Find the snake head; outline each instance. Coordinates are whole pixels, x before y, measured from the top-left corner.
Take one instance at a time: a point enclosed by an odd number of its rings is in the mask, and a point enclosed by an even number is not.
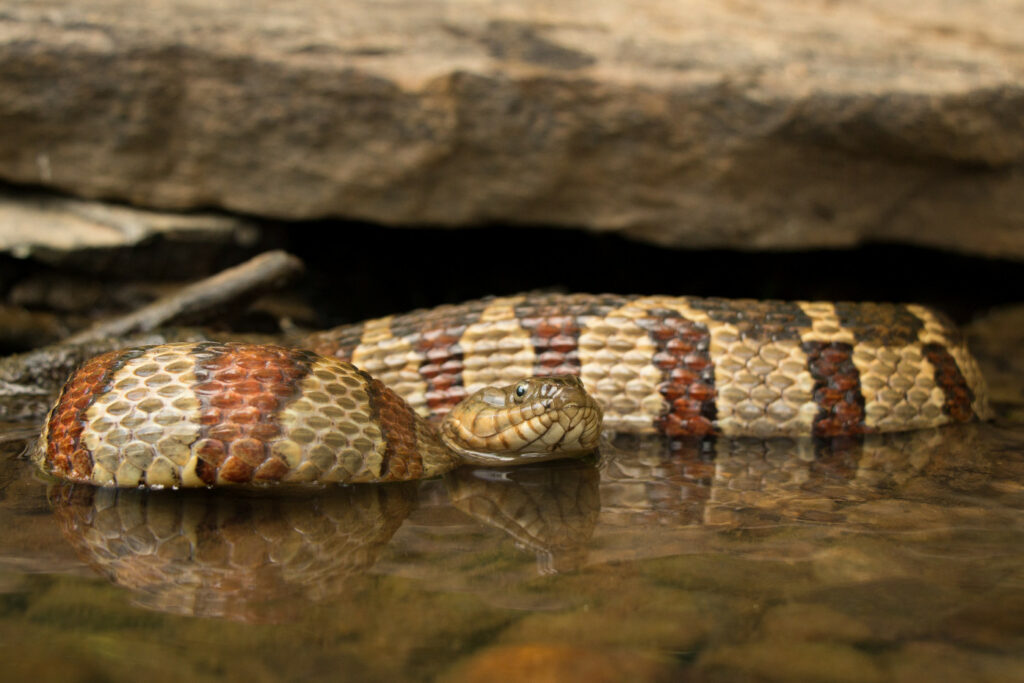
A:
[[[468,464],[497,466],[541,461],[581,455],[597,448],[601,431],[602,411],[598,403],[587,394],[580,379],[574,376],[528,378],[504,387],[489,387],[476,392],[455,406],[442,423],[440,431],[443,441]]]

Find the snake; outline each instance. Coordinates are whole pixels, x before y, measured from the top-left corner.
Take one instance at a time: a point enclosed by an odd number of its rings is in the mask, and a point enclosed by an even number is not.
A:
[[[234,485],[388,482],[437,476],[464,464],[510,464],[577,455],[594,448],[602,430],[677,438],[761,437],[850,437],[927,428],[992,417],[984,379],[960,332],[943,314],[918,304],[754,300],[667,296],[532,293],[488,298],[345,325],[302,338],[298,348],[204,342],[119,350],[93,358],[72,374],[47,418],[35,457],[42,470],[68,480],[117,487],[188,487]]]
[[[505,387],[487,387],[459,403],[437,427],[418,414],[390,388],[352,364],[306,350],[263,344],[196,342],[121,349],[93,358],[72,374],[48,417],[35,458],[46,472],[67,480],[104,486],[160,488],[242,485],[392,482],[438,476],[463,463],[494,466],[569,457],[595,450],[601,431],[601,410],[576,376],[525,378]]]

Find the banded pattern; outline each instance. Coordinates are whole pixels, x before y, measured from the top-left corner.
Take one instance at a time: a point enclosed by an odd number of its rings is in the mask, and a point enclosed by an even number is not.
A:
[[[63,477],[75,480],[88,480],[93,472],[93,459],[88,450],[89,446],[81,442],[85,426],[84,416],[95,396],[109,384],[109,378],[126,362],[132,359],[133,353],[110,352],[94,358],[75,371],[64,387],[56,404],[48,417],[40,452],[47,459],[53,472]]]
[[[457,460],[437,439],[433,429],[391,390],[351,365],[306,351],[272,346],[199,342],[113,352],[90,361],[73,375],[47,420],[36,455],[43,469],[69,480],[122,487],[204,486],[221,484],[390,481],[416,479],[450,470]]]
[[[918,305],[704,299],[694,297],[534,294],[488,299],[384,318],[311,335],[304,344],[324,355],[349,358],[404,396],[421,416],[442,416],[462,397],[490,384],[507,383],[531,374],[575,374],[603,407],[606,426],[622,432],[682,435],[768,436],[837,436],[924,428],[990,416],[984,381],[960,334],[937,313]]]

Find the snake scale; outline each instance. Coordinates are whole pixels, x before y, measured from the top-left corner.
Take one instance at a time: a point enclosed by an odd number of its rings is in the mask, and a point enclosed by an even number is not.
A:
[[[205,486],[222,484],[393,481],[433,476],[456,467],[463,459],[451,446],[463,452],[479,450],[452,443],[457,427],[485,410],[515,406],[518,391],[550,403],[556,391],[585,389],[598,405],[568,400],[576,414],[603,414],[605,427],[621,432],[660,433],[667,437],[800,436],[834,437],[926,428],[990,417],[984,380],[960,333],[941,314],[916,304],[793,302],[654,296],[530,294],[479,300],[377,319],[312,335],[301,343],[307,350],[207,342],[116,351],[91,360],[72,375],[47,420],[36,458],[45,470],[70,480],[117,486]],[[556,420],[552,437],[535,430],[517,436],[578,452],[594,445],[594,429]],[[510,426],[493,413],[481,424],[490,434]],[[581,381],[528,380],[548,376],[577,376]],[[552,423],[538,413],[522,417]],[[441,421],[441,439],[429,420]],[[475,454],[486,460],[492,447]]]

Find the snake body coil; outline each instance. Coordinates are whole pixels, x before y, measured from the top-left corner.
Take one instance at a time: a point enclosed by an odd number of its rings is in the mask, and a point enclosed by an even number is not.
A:
[[[921,429],[990,416],[985,382],[959,331],[939,313],[915,304],[800,302],[714,299],[693,297],[551,294],[486,299],[378,319],[311,335],[303,346],[354,363],[403,395],[420,415],[444,414],[467,395],[489,385],[508,383],[524,375],[577,374],[604,410],[604,425],[619,432],[660,433],[670,436],[835,436]]]
[[[488,299],[375,320],[314,335],[304,344],[317,352],[266,346],[203,342],[116,351],[91,360],[72,375],[47,420],[37,457],[43,469],[70,480],[118,486],[207,486],[220,484],[395,481],[434,476],[467,460],[479,462],[550,458],[592,447],[596,441],[595,415],[617,431],[684,436],[841,436],[932,427],[989,416],[985,384],[959,333],[934,312],[917,305],[758,301],[605,295],[526,295]],[[449,416],[438,433],[426,418]],[[581,378],[541,381],[520,379],[549,375]],[[600,406],[579,399],[584,387]],[[557,402],[557,418],[542,412]],[[486,387],[511,383],[506,389],[484,391]]]
[[[576,377],[525,379],[503,389],[491,387],[476,397],[470,397],[445,418],[440,432],[393,391],[352,365],[308,351],[268,345],[199,342],[122,349],[96,357],[73,373],[49,415],[35,457],[44,470],[68,480],[108,486],[193,487],[237,484],[390,482],[432,477],[451,470],[464,460],[491,465],[544,460],[594,450],[600,435],[601,411]]]

